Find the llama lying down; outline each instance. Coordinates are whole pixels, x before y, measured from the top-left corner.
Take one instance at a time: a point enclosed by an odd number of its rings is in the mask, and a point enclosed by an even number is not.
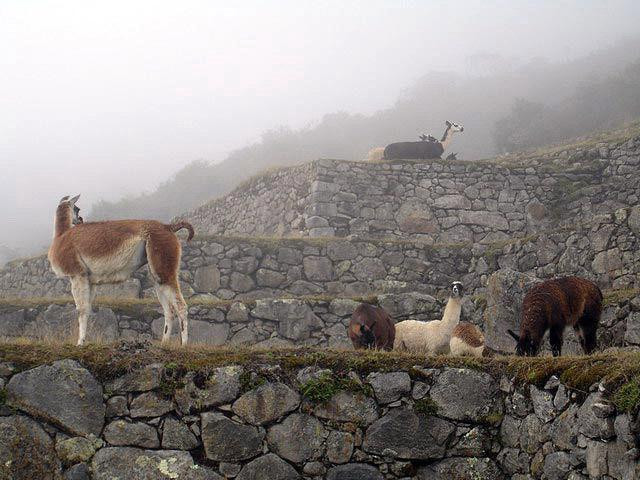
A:
[[[444,354],[449,351],[449,344],[454,329],[459,322],[462,307],[463,285],[460,281],[452,282],[450,296],[446,305],[442,319],[428,322],[409,320],[403,321],[396,324],[396,334],[394,344],[394,350],[406,350],[427,355]]]
[[[95,297],[95,286],[104,283],[118,283],[130,278],[138,268],[148,263],[158,299],[163,308],[165,320],[162,341],[167,341],[171,337],[174,315],[179,319],[182,345],[188,342],[188,328],[187,307],[180,290],[178,279],[181,251],[180,242],[174,232],[186,228],[189,233],[188,240],[192,239],[194,232],[192,226],[187,221],[168,225],[152,220],[131,220],[92,222],[84,223],[79,215],[79,209],[76,205],[79,195],[70,199],[67,195],[59,203],[55,215],[53,241],[48,253],[48,258],[55,275],[70,279],[72,292],[78,313],[78,346],[85,342],[88,317],[92,311],[92,304]]]
[[[485,341],[484,336],[477,326],[467,322],[460,322],[453,330],[449,345],[450,349],[450,354],[454,356],[467,356],[482,357],[485,349]]]
[[[549,338],[553,356],[560,356],[562,347],[564,330],[567,325],[572,326],[578,336],[582,348],[585,354],[591,353],[596,348],[596,333],[602,310],[603,295],[600,289],[595,283],[580,277],[563,277],[542,282],[533,286],[526,294],[523,300],[521,322],[519,336],[510,330],[507,332],[517,341],[516,354],[521,355],[533,356],[537,354],[546,330],[550,330]]]

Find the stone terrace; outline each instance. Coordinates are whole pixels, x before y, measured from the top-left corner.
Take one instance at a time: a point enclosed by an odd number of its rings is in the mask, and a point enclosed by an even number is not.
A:
[[[302,166],[279,170],[255,178],[227,195],[180,217],[191,222],[200,234],[300,236],[350,236],[412,238],[434,243],[473,242],[488,243],[548,230],[562,223],[588,222],[595,215],[638,204],[640,197],[640,183],[636,180],[640,163],[640,136],[634,131],[635,136],[608,142],[598,142],[524,158],[469,162],[446,162],[442,161],[382,163],[376,164],[335,160],[319,160]]]
[[[543,278],[561,274],[580,274],[598,281],[602,288],[637,288],[640,271],[640,205],[592,218],[590,224],[488,244],[463,243],[446,245],[431,245],[420,241],[367,239],[282,239],[223,237],[200,238],[184,245],[181,278],[185,297],[228,300],[310,295],[354,296],[381,293],[416,291],[435,295],[456,279],[463,280],[470,294],[483,293],[488,275],[500,268],[508,267]],[[0,272],[0,297],[52,297],[69,295],[69,281],[55,278],[44,256],[21,262],[14,262]],[[101,287],[99,295],[136,298],[155,296],[144,266],[132,280],[120,286]]]

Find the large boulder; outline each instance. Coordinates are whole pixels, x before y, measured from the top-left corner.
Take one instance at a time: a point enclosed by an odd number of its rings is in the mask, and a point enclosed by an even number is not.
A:
[[[192,457],[188,452],[172,450],[146,450],[128,447],[110,447],[99,450],[92,459],[93,480],[135,479],[156,480],[178,479],[203,480],[223,480],[220,476],[206,468],[195,464]]]
[[[492,423],[491,419],[497,415],[502,414],[503,406],[500,396],[496,394],[499,390],[497,383],[493,377],[486,373],[468,369],[445,368],[437,378],[430,390],[430,396],[438,406],[438,415],[455,420]]]
[[[74,304],[59,305],[53,304],[39,314],[34,321],[25,326],[23,335],[33,338],[50,340],[55,339],[66,342],[77,337],[77,312]],[[118,324],[117,317],[111,309],[104,307],[99,307],[97,311],[88,317],[86,340],[90,342],[102,342],[106,343],[114,341],[118,338]]]
[[[0,312],[0,337],[19,337],[24,336],[25,322],[26,324],[25,315],[26,311],[23,309],[19,310]]]
[[[296,480],[301,478],[293,467],[273,453],[269,453],[254,460],[245,465],[235,480]]]
[[[264,431],[252,426],[239,424],[219,413],[208,412],[201,415],[202,426],[201,431],[202,440],[207,458],[217,461],[236,462],[249,459],[262,452],[262,442],[265,435]]]
[[[59,480],[61,468],[51,439],[38,423],[25,416],[16,415],[7,417],[0,417],[0,479],[5,480]]]
[[[256,301],[256,306],[251,312],[252,316],[257,318],[279,322],[278,332],[282,337],[293,340],[305,340],[309,338],[312,330],[321,328],[323,325],[322,321],[318,318],[307,303],[303,301],[295,299],[262,299]]]
[[[164,369],[163,365],[159,363],[153,363],[145,366],[139,369],[133,370],[119,377],[105,385],[105,390],[119,393],[124,392],[141,392],[153,390],[160,386]]]
[[[536,277],[509,269],[501,269],[489,276],[487,283],[487,305],[484,316],[484,327],[485,343],[489,348],[503,352],[513,352],[515,348],[515,341],[507,332],[508,328],[518,333],[520,322],[522,301],[527,290],[533,285],[541,281]]]
[[[435,459],[443,457],[455,431],[455,425],[445,420],[435,417],[416,413],[410,409],[393,409],[386,415],[375,422],[367,429],[364,440],[363,448],[366,452],[381,455],[388,453],[398,458],[424,460]]]
[[[240,390],[240,376],[242,372],[242,368],[237,366],[228,366],[214,369],[208,378],[201,381],[195,373],[191,372],[187,373],[184,379],[184,387],[175,391],[174,396],[179,410],[185,414],[206,409],[215,406],[231,402],[235,400]]]
[[[251,390],[240,397],[233,405],[233,411],[239,416],[249,423],[259,425],[271,422],[296,409],[300,403],[300,397],[298,393],[294,391],[283,383],[273,383],[269,382]]]
[[[398,321],[409,317],[421,320],[438,320],[441,318],[442,310],[440,303],[432,296],[427,294],[416,292],[408,292],[406,293],[398,293],[379,295],[378,300],[379,305],[387,311],[391,317]]]
[[[367,381],[373,388],[376,398],[380,403],[387,404],[396,401],[402,396],[408,394],[411,390],[411,381],[409,375],[405,372],[393,372],[385,373],[375,372],[367,375]]]
[[[161,416],[173,410],[173,402],[169,399],[165,398],[154,392],[146,392],[139,395],[132,400],[130,407],[130,416],[134,418],[141,417],[156,417]]]
[[[112,422],[107,425],[104,431],[104,438],[110,445],[117,446],[135,446],[147,448],[158,448],[160,445],[157,432],[153,427],[145,423],[139,422],[129,422],[120,419]]]
[[[312,459],[316,459],[322,455],[324,439],[327,433],[321,422],[312,416],[304,414],[292,414],[285,419],[282,423],[275,425],[268,430],[267,441],[272,450],[279,455],[287,460],[298,463]]]
[[[368,425],[375,421],[378,417],[377,406],[374,400],[360,393],[356,393],[344,391],[340,391],[329,400],[315,408],[314,414],[320,418],[340,422],[352,422],[364,425]]]
[[[71,434],[85,436],[91,434],[99,436],[104,425],[105,409],[102,386],[87,370],[74,360],[61,360],[49,365],[45,365],[14,375],[7,385],[8,403],[36,417],[54,424]]]
[[[164,421],[162,437],[162,447],[165,449],[190,450],[196,448],[200,443],[198,439],[189,428],[186,424],[177,419],[169,417]]]

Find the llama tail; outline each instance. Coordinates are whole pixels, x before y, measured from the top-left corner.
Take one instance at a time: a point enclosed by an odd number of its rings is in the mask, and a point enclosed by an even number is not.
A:
[[[511,330],[507,330],[507,333],[511,336],[517,341],[519,341],[519,337],[516,333]]]
[[[191,224],[185,221],[181,221],[179,222],[173,223],[167,226],[172,232],[176,232],[182,229],[184,229],[188,230],[188,236],[187,241],[190,241],[194,236],[194,230]]]

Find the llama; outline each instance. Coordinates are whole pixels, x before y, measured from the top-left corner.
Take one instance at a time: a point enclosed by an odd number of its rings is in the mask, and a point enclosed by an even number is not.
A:
[[[379,162],[384,159],[383,158],[384,152],[384,147],[377,147],[372,149],[368,152],[367,161],[370,162]]]
[[[533,356],[537,354],[546,330],[550,329],[550,342],[553,356],[560,356],[562,348],[564,328],[568,325],[573,327],[579,339],[583,352],[589,355],[596,347],[596,332],[601,314],[603,297],[600,288],[594,283],[581,277],[563,277],[542,282],[535,285],[527,292],[523,300],[520,330],[519,336],[509,329],[508,333],[517,341],[516,350],[517,355]]]
[[[395,326],[389,314],[382,307],[378,307],[365,303],[361,303],[356,309],[352,315],[349,327],[348,333],[355,349],[378,349],[391,350],[393,346],[395,337]]]
[[[451,339],[449,343],[450,350],[450,354],[456,356],[467,356],[482,357],[484,353],[484,336],[480,330],[473,324],[466,322],[460,322],[453,330]]]
[[[396,324],[396,335],[393,348],[397,350],[407,350],[428,355],[447,353],[452,333],[460,318],[462,305],[463,283],[456,281],[451,284],[451,294],[446,305],[442,319],[428,322],[409,320],[403,321]]]
[[[399,142],[390,144],[385,147],[383,157],[386,160],[403,159],[429,159],[440,158],[444,151],[450,144],[455,132],[463,132],[465,128],[461,125],[446,121],[446,128],[441,140],[433,142],[424,141],[412,142]]]
[[[148,263],[158,299],[163,308],[165,320],[162,342],[166,342],[172,333],[174,314],[180,320],[181,342],[184,346],[188,340],[188,321],[186,304],[181,293],[178,279],[181,251],[181,245],[174,232],[187,228],[189,241],[194,235],[192,226],[187,221],[168,225],[152,220],[131,220],[92,222],[82,222],[76,203],[80,195],[71,199],[67,196],[61,199],[55,214],[53,240],[48,253],[50,264],[56,276],[70,279],[72,292],[78,313],[78,346],[85,342],[88,317],[92,310],[97,284],[116,283],[126,280],[140,267]]]

